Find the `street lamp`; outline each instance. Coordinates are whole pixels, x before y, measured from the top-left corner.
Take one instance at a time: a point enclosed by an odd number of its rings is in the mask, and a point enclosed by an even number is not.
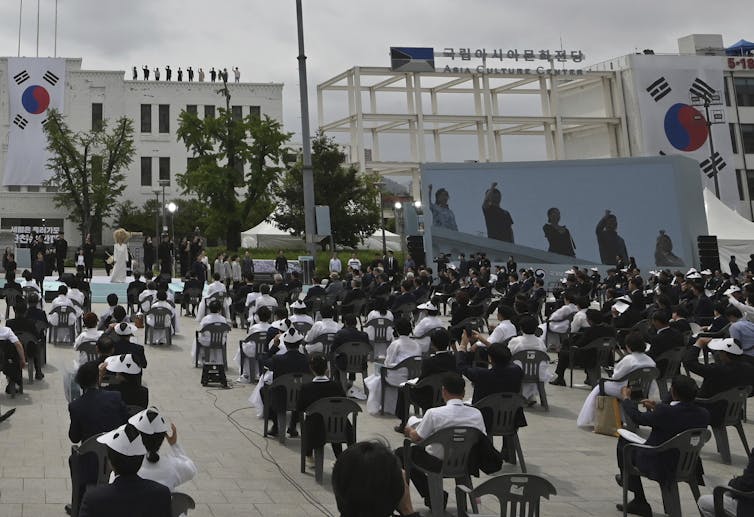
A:
[[[401,247],[401,253],[405,253],[404,244],[404,222],[402,208],[403,210],[403,204],[399,201],[394,202],[394,214],[396,227],[396,231],[399,235]]]
[[[385,221],[384,216],[384,204],[382,188],[384,187],[385,183],[383,182],[377,182],[373,185],[378,189],[379,201],[379,209],[380,225],[382,237],[383,256],[386,256],[387,252],[386,237]]]
[[[160,236],[159,227],[159,219],[160,215],[159,208],[160,204],[159,200],[160,190],[156,189],[153,192],[155,196],[156,200],[155,225],[155,236],[153,241],[154,257],[154,263],[158,263],[158,255],[157,244],[159,241]],[[164,207],[163,209],[163,218],[164,216]]]
[[[159,182],[160,187],[162,187],[162,224],[163,232],[167,232],[167,217],[165,209],[166,208],[165,201],[165,191],[166,187],[170,186],[170,180],[160,179]]]
[[[178,208],[175,202],[171,202],[167,204],[166,208],[170,212],[171,216],[171,238],[173,250],[175,249],[174,221],[174,214]],[[173,251],[173,267],[172,271],[175,272],[176,270],[176,256],[175,251]]]
[[[710,89],[709,92],[705,92],[701,96],[693,92],[691,96],[691,106],[703,106],[705,110],[705,124],[707,129],[710,151],[710,155],[709,160],[712,172],[706,173],[708,177],[713,177],[716,197],[720,198],[718,174],[719,157],[716,152],[714,146],[712,129],[712,125],[725,123],[722,110],[714,110],[710,118],[710,106],[721,106],[722,102],[720,94],[717,90]],[[694,118],[698,120],[700,118],[697,114]]]

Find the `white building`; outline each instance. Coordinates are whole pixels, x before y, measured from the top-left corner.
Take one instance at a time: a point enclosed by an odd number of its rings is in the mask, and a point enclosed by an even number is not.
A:
[[[223,84],[210,82],[208,73],[205,82],[171,81],[156,81],[124,80],[125,71],[85,70],[81,68],[81,59],[66,59],[64,111],[68,125],[75,131],[88,131],[105,119],[112,122],[123,116],[133,119],[135,152],[134,159],[126,174],[127,186],[121,201],[129,200],[138,207],[148,199],[154,199],[157,190],[162,194],[160,179],[170,183],[165,188],[166,201],[178,198],[180,194],[176,181],[177,175],[185,171],[189,156],[183,143],[177,140],[176,133],[180,111],[195,111],[201,117],[210,116],[225,105],[225,98],[217,93]],[[68,219],[66,211],[54,208],[52,189],[39,185],[21,186],[5,185],[4,177],[11,123],[8,58],[0,58],[0,185],[4,185],[0,190],[0,224],[6,228],[2,221],[23,219],[40,223],[41,219],[65,219],[64,228],[71,246],[78,245],[79,237],[75,225]],[[233,83],[232,72],[229,85],[231,96],[231,108],[234,115],[261,114],[282,122],[282,83]],[[112,240],[110,232],[105,229],[102,235],[106,243]]]
[[[352,162],[359,164],[361,170],[412,178],[414,198],[419,198],[418,172],[421,163],[468,160],[486,162],[521,160],[546,160],[648,156],[679,154],[698,159],[705,186],[715,190],[714,171],[706,130],[706,113],[696,85],[712,89],[719,102],[710,106],[712,140],[718,157],[718,187],[722,201],[749,219],[754,217],[754,56],[726,57],[721,35],[694,35],[679,39],[679,54],[657,55],[652,52],[624,56],[584,68],[576,60],[540,61],[535,52],[527,61],[500,50],[500,61],[484,54],[484,50],[466,49],[466,60],[459,60],[456,53],[433,52],[443,63],[434,63],[434,71],[405,71],[383,67],[354,67],[318,85],[319,126],[325,133],[348,135]],[[678,105],[685,105],[696,125],[690,128],[678,121]],[[698,138],[685,141],[687,130]]]

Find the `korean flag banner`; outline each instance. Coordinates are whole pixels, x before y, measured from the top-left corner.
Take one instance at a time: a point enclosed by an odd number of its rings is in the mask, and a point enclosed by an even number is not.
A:
[[[8,58],[9,104],[9,127],[8,150],[3,179],[3,185],[40,185],[51,176],[47,163],[49,156],[44,128],[48,110],[53,108],[63,113],[64,103],[66,64],[65,59],[55,58]]]

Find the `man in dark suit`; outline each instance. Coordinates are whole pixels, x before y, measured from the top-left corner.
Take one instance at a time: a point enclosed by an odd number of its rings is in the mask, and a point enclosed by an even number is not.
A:
[[[346,397],[339,382],[330,380],[327,376],[328,361],[322,353],[314,353],[309,356],[309,367],[315,377],[312,382],[303,384],[298,402],[298,411],[303,412],[315,402],[321,399],[331,397]],[[324,446],[324,422],[321,415],[307,415],[302,424],[303,430],[304,447],[308,464],[314,466],[313,450]],[[334,453],[337,458],[342,451],[342,444],[331,444]]]
[[[321,284],[321,279],[317,276],[313,276],[313,284],[308,290],[306,295],[304,299],[305,302],[313,297],[325,297],[326,293],[325,288]]]
[[[68,244],[64,237],[64,233],[60,232],[54,242],[53,245],[55,252],[56,268],[58,272],[58,280],[61,281],[64,270],[64,265],[68,249]]]
[[[390,294],[390,286],[387,279],[386,275],[382,274],[377,277],[377,285],[372,293],[372,297],[383,296]]]
[[[658,310],[653,313],[651,317],[652,324],[656,331],[654,335],[644,337],[649,341],[650,347],[646,354],[657,362],[658,357],[664,353],[673,349],[684,346],[683,337],[681,333],[669,326],[670,315],[664,310]],[[662,361],[656,364],[660,372],[664,376],[666,364]]]
[[[69,439],[74,443],[84,442],[89,438],[100,433],[107,432],[125,423],[128,418],[127,407],[123,401],[120,393],[100,390],[97,386],[99,374],[98,363],[90,362],[81,366],[76,375],[76,382],[81,388],[83,393],[80,398],[73,400],[68,406],[70,416]],[[87,483],[96,483],[97,476],[96,459],[91,456],[80,456],[76,454],[71,454],[69,461],[72,479],[76,476],[81,480],[80,486],[85,487]],[[72,500],[80,498],[83,494],[84,490],[79,493],[72,492]],[[66,505],[66,510],[70,515],[70,505]]]
[[[98,438],[97,441],[106,445],[108,458],[116,477],[112,484],[99,485],[86,491],[79,510],[79,517],[97,517],[106,515],[110,517],[129,517],[137,515],[141,517],[171,517],[171,493],[168,487],[155,481],[141,478],[137,475],[147,451],[143,444],[139,431],[132,424],[126,424]]]
[[[612,326],[605,324],[603,314],[599,310],[593,309],[587,309],[586,315],[589,327],[585,328],[582,334],[574,338],[570,343],[566,342],[561,350],[558,354],[558,363],[555,370],[556,376],[550,383],[554,385],[565,386],[566,384],[564,377],[565,371],[570,366],[570,348],[573,347],[579,349],[587,345],[600,338],[616,337],[616,331]],[[596,353],[592,352],[584,352],[577,350],[574,356],[575,363],[582,365],[586,370],[593,366],[596,359]],[[590,382],[595,382],[597,379],[586,379]]]
[[[129,283],[127,287],[127,301],[129,305],[138,303],[138,297],[146,288],[146,283],[141,280],[141,273],[135,271],[133,274],[134,280]]]
[[[417,302],[414,295],[411,291],[413,287],[413,283],[409,280],[404,280],[401,284],[401,289],[400,294],[393,299],[391,307],[391,311],[395,311],[403,305]]]
[[[304,343],[304,337],[292,326],[287,332],[275,338],[275,344],[271,346],[263,363],[273,374],[273,379],[291,373],[309,373],[309,366],[306,356],[299,351],[299,347]],[[272,392],[270,398],[271,409],[270,414],[274,419],[272,427],[268,434],[274,436],[278,434],[277,420],[274,416],[278,407],[285,407],[285,392]],[[292,437],[299,436],[296,428],[300,414],[294,410],[287,432]],[[282,354],[278,354],[280,347],[281,338],[287,351]],[[263,390],[269,389],[265,387]]]
[[[344,306],[351,306],[355,300],[361,300],[367,298],[361,287],[362,285],[361,280],[355,278],[351,282],[351,289],[348,290],[343,298],[341,308]]]
[[[671,384],[671,395],[676,404],[668,404],[647,400],[640,401],[648,411],[640,412],[636,401],[631,399],[631,388],[624,387],[621,393],[622,399],[621,406],[623,411],[639,425],[650,426],[652,430],[645,443],[648,447],[661,444],[680,433],[690,429],[704,429],[710,424],[710,416],[707,410],[694,404],[697,388],[695,381],[689,377],[676,375]],[[662,482],[672,475],[677,459],[672,457],[672,451],[659,454],[648,451],[635,452],[634,463],[641,471]],[[623,474],[618,474],[615,479],[619,484],[628,483],[628,489],[634,493],[634,499],[627,503],[627,513],[650,517],[653,511],[646,499],[640,477],[631,475],[628,480],[621,479]],[[618,468],[622,473],[624,449],[628,441],[620,437],[616,448]],[[623,511],[623,504],[617,504],[618,510]]]
[[[343,315],[343,327],[335,335],[331,348],[331,355],[337,367],[334,372],[331,372],[335,381],[340,383],[340,374],[339,369],[346,369],[345,356],[342,354],[338,354],[338,349],[344,344],[350,342],[356,342],[369,343],[369,338],[367,333],[358,330],[357,325],[358,321],[356,315],[350,313]],[[349,380],[355,380],[355,374],[349,374]]]
[[[672,321],[668,324],[673,328],[682,334],[686,332],[690,332],[691,328],[689,323],[687,319],[688,313],[687,309],[682,305],[677,305],[672,307]]]
[[[419,381],[432,375],[450,372],[458,373],[458,368],[455,356],[449,349],[451,336],[445,328],[437,328],[430,333],[430,349],[435,349],[436,353],[429,357],[423,359],[421,365],[421,372],[418,378]],[[417,404],[424,411],[432,407],[432,391],[430,387],[421,389],[411,389],[410,394],[412,402]],[[401,421],[394,429],[398,433],[403,433],[406,426],[404,418],[406,414],[405,405],[406,407],[405,390],[399,389],[397,397],[396,414]]]
[[[397,276],[400,269],[400,266],[397,259],[396,259],[392,250],[389,250],[387,255],[384,259],[385,269],[385,273],[391,278]]]
[[[287,259],[284,255],[283,250],[279,250],[279,251],[274,264],[276,272],[282,275],[283,279],[286,279],[288,270],[288,263]]]
[[[693,293],[692,307],[693,309],[692,314],[693,320],[702,325],[708,325],[714,317],[713,310],[713,303],[706,295],[702,283],[693,283],[691,288]]]
[[[520,392],[523,375],[523,370],[511,361],[511,354],[507,347],[499,343],[494,343],[487,348],[491,368],[487,368],[471,366],[473,359],[474,353],[469,351],[459,351],[457,355],[458,371],[472,382],[474,389],[472,404],[491,394],[503,392],[511,392],[516,393]],[[468,337],[465,332],[461,347],[468,346]]]

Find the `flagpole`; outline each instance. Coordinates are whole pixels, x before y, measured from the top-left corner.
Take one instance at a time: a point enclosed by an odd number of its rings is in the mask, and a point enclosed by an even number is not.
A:
[[[22,18],[23,4],[23,0],[20,0],[19,17],[18,41],[18,57],[20,57],[21,39]]]
[[[38,59],[39,55],[39,41],[40,19],[40,0],[38,0],[37,18],[36,37],[36,56]]]
[[[57,48],[58,26],[58,0],[55,0],[55,4],[54,27],[54,57],[57,57]]]

